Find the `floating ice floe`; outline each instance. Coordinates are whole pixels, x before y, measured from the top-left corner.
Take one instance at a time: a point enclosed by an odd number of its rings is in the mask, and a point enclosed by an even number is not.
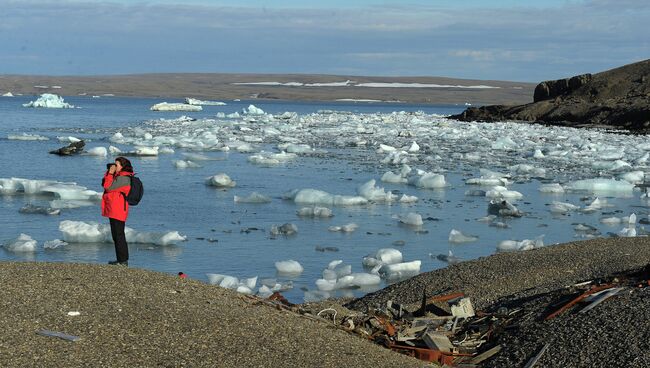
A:
[[[251,104],[251,105],[248,106],[248,108],[243,109],[243,113],[246,115],[264,115],[265,113],[263,110]]]
[[[86,154],[94,156],[104,157],[108,156],[108,150],[104,147],[96,147],[89,149],[86,153]]]
[[[178,169],[195,168],[201,168],[201,165],[190,160],[174,160],[173,162],[175,167]],[[211,179],[210,177],[206,182],[206,183]],[[207,183],[209,185],[213,185],[211,184]]]
[[[45,241],[43,246],[45,250],[46,249],[54,249],[68,245],[68,243],[59,239],[55,239],[50,241]]]
[[[223,173],[219,173],[206,179],[206,184],[208,185],[217,187],[222,188],[231,188],[236,186],[236,181],[233,181],[227,174]]]
[[[50,138],[36,134],[21,133],[23,134],[18,135],[12,134],[8,135],[7,138],[9,140],[13,140],[32,141],[46,141]]]
[[[53,94],[46,93],[41,95],[37,100],[28,103],[22,105],[25,107],[36,108],[74,108],[75,106],[64,102],[64,99],[60,96]]]
[[[251,163],[262,166],[272,166],[281,164],[297,158],[297,155],[293,153],[288,153],[284,152],[279,153],[261,152],[255,155],[249,156],[247,160]]]
[[[218,101],[212,101],[202,100],[191,98],[185,98],[185,104],[194,105],[215,106],[222,106],[226,105],[226,103]]]
[[[399,250],[392,248],[382,248],[377,251],[374,255],[368,255],[364,257],[363,256],[362,265],[367,268],[373,268],[380,265],[400,263],[404,260],[402,254]]]
[[[71,136],[57,136],[57,140],[61,142],[68,143],[75,143],[81,141],[81,139]]]
[[[328,230],[332,232],[340,232],[347,233],[354,232],[359,226],[355,223],[350,223],[345,225],[339,226],[332,226],[328,227]]]
[[[398,218],[399,222],[402,224],[410,226],[419,226],[423,225],[423,221],[421,215],[416,213],[411,212],[403,215],[399,215]]]
[[[328,218],[334,216],[331,209],[325,207],[313,206],[311,207],[303,207],[297,211],[297,215],[303,217]]]
[[[563,194],[564,192],[564,188],[558,183],[553,183],[549,184],[541,184],[538,190],[542,193],[559,194]]]
[[[524,215],[517,207],[510,203],[506,200],[491,200],[488,205],[488,214],[505,217],[520,217]]]
[[[303,266],[298,262],[294,260],[287,260],[275,262],[275,268],[279,274],[288,275],[296,275],[301,274],[304,270]]]
[[[150,107],[150,111],[186,111],[195,112],[202,111],[202,106],[193,105],[182,103],[173,103],[161,102]]]
[[[7,92],[3,94],[2,93],[2,97],[14,97],[13,93],[11,92]]]
[[[613,179],[599,178],[592,179],[586,179],[574,181],[566,185],[567,190],[595,193],[599,193],[626,194],[631,195],[634,187],[634,185],[626,181]]]
[[[252,192],[250,195],[243,197],[235,195],[234,198],[234,202],[237,203],[243,203],[256,204],[269,203],[271,202],[271,198],[265,195],[256,192]]]
[[[449,243],[462,243],[473,242],[479,239],[477,236],[463,234],[461,231],[454,229],[453,228],[450,232],[448,239]]]
[[[566,214],[569,212],[579,210],[580,208],[579,206],[569,203],[565,202],[553,201],[549,208],[549,211],[554,214]]]
[[[359,196],[349,196],[335,195],[316,189],[302,189],[298,190],[293,190],[285,194],[282,198],[292,200],[298,204],[340,206],[363,205],[369,203],[366,198]]]
[[[497,250],[502,252],[509,251],[528,250],[540,248],[544,246],[543,239],[544,235],[542,235],[533,240],[527,239],[521,241],[513,240],[505,240],[500,242],[497,246]]]
[[[505,186],[493,186],[490,190],[486,191],[486,197],[490,198],[501,199],[518,200],[523,198],[523,194],[517,191],[512,190],[508,190]]]
[[[397,199],[397,195],[393,194],[390,192],[386,192],[384,188],[377,187],[375,186],[376,180],[372,179],[358,187],[357,191],[359,195],[365,198],[370,201],[377,202],[391,202]]]
[[[21,233],[18,237],[2,245],[7,250],[13,252],[35,252],[37,245],[37,241],[33,239],[28,234]]]
[[[298,229],[296,225],[291,223],[286,223],[284,224],[279,226],[277,225],[273,225],[270,230],[271,237],[272,236],[284,235],[287,236],[292,235],[297,233]]]
[[[101,194],[74,183],[66,183],[49,180],[39,180],[16,178],[0,178],[0,194],[9,195],[25,194],[30,195],[40,194],[43,195],[54,195],[58,198],[64,200],[81,200],[96,201],[101,199]]]
[[[113,243],[109,224],[101,224],[94,222],[89,222],[65,220],[59,224],[59,229],[63,236],[63,240],[69,243]],[[186,237],[179,234],[178,231],[160,232],[139,232],[129,227],[125,227],[125,232],[127,243],[137,243],[161,245],[162,246],[169,245],[173,245],[186,240]]]

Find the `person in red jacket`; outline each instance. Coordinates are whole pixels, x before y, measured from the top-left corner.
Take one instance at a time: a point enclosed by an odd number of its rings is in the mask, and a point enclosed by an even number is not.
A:
[[[114,265],[121,265],[128,266],[128,246],[125,235],[125,224],[128,217],[129,206],[126,197],[130,190],[130,176],[133,176],[133,168],[129,160],[123,157],[117,157],[114,164],[112,164],[106,172],[102,181],[104,190],[101,207],[102,211],[102,216],[109,218],[112,237],[114,242],[116,254],[116,260],[107,263]]]

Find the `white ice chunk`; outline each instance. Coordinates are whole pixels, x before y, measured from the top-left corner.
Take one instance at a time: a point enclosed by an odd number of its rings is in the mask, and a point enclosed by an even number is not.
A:
[[[45,241],[44,245],[44,249],[55,249],[64,246],[68,245],[68,243],[59,239],[55,239],[50,241]]]
[[[173,160],[174,166],[179,169],[194,168],[199,168],[202,166],[190,160]],[[206,183],[211,179],[212,178],[207,178]],[[208,185],[212,185],[210,184],[208,183]]]
[[[400,203],[414,203],[418,201],[418,197],[414,196],[409,196],[405,194],[403,194],[401,198],[399,200]]]
[[[398,216],[400,223],[411,226],[419,226],[423,225],[423,221],[421,215],[416,213],[410,212],[412,213],[406,213],[408,214]]]
[[[528,250],[540,248],[544,246],[543,240],[543,235],[533,240],[527,239],[521,241],[511,240],[505,240],[500,242],[497,246],[497,251],[505,252],[506,251]]]
[[[613,179],[599,178],[589,179],[579,180],[569,183],[566,188],[575,191],[585,191],[595,193],[599,193],[603,192],[608,193],[614,193],[631,194],[635,186],[626,181]]]
[[[363,205],[369,203],[366,198],[359,196],[349,196],[335,195],[316,189],[303,189],[299,190],[295,190],[288,194],[287,199],[293,199],[295,203],[304,204],[317,205],[342,206]]]
[[[303,217],[308,217],[325,218],[333,216],[332,210],[328,208],[324,207],[312,206],[314,207],[303,207],[297,211],[297,215]]]
[[[7,136],[8,141],[9,140],[13,140],[32,141],[46,141],[50,138],[36,134],[33,134],[23,133],[19,135],[15,135],[11,134]]]
[[[74,221],[66,220],[59,223],[59,229],[63,236],[63,240],[69,243],[111,243],[113,242],[109,225],[92,222]],[[139,243],[161,245],[172,245],[186,240],[186,237],[181,235],[176,231],[172,231],[159,233],[155,232],[140,232],[125,226],[125,233],[127,242],[132,243]]]
[[[216,106],[221,106],[226,105],[226,103],[218,101],[198,100],[200,99],[190,98],[185,98],[185,103],[191,105],[195,105]]]
[[[564,193],[564,188],[558,183],[553,183],[549,184],[541,184],[538,190],[543,193],[560,194]]]
[[[372,179],[358,187],[357,191],[359,195],[371,201],[380,202],[391,202],[393,201],[398,197],[390,192],[386,192],[384,188],[378,187],[375,186],[376,180]]]
[[[258,108],[255,106],[251,104],[245,109],[243,109],[243,113],[246,115],[264,115],[265,113],[262,109]]]
[[[342,232],[347,233],[354,232],[358,227],[358,225],[354,223],[350,223],[342,226],[332,226],[328,227],[328,230],[334,232]]]
[[[447,186],[444,175],[441,174],[429,173],[428,172],[418,177],[414,177],[409,180],[409,183],[419,188],[432,189],[438,189],[443,188]]]
[[[224,188],[229,188],[234,187],[236,186],[236,182],[231,179],[227,174],[223,173],[219,173],[206,179],[206,184],[212,186]]]
[[[565,214],[571,211],[579,210],[580,206],[574,205],[570,203],[555,201],[553,201],[549,209],[551,213],[558,214]]]
[[[449,234],[448,241],[451,243],[463,243],[472,242],[478,240],[477,236],[463,234],[460,230],[452,229]]]
[[[503,186],[495,186],[486,192],[486,197],[498,199],[501,198],[501,199],[518,200],[523,198],[523,194],[517,191],[509,190]]]
[[[150,107],[150,111],[186,111],[197,112],[203,110],[201,106],[193,105],[182,103],[173,103],[161,102]]]
[[[381,181],[384,182],[397,184],[406,183],[408,182],[408,179],[399,174],[396,174],[391,171],[387,171],[381,178]]]
[[[363,258],[362,263],[364,267],[372,268],[378,265],[400,263],[404,260],[402,254],[399,250],[392,248],[382,248],[377,251],[374,256],[368,255]]]
[[[271,202],[271,198],[265,195],[261,194],[257,192],[253,192],[249,195],[244,197],[242,197],[235,195],[234,198],[234,202],[237,203],[269,203]]]
[[[89,149],[86,153],[90,155],[102,157],[106,157],[108,154],[108,152],[106,148],[104,147],[96,147]]]
[[[298,262],[294,260],[288,260],[282,261],[275,262],[275,266],[278,273],[283,274],[288,274],[292,275],[297,274],[301,274],[304,270],[303,266]]]
[[[420,260],[415,260],[415,261],[399,263],[383,265],[381,267],[379,270],[379,275],[384,278],[390,281],[402,279],[414,276],[418,274],[420,270],[421,262]]]
[[[35,252],[37,245],[37,241],[33,239],[27,234],[21,233],[18,237],[8,242],[3,245],[6,250],[13,252]]]

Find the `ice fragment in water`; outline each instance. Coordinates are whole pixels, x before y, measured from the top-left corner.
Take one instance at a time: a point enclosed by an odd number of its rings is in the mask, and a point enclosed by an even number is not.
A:
[[[86,153],[89,155],[102,157],[106,157],[108,154],[108,152],[106,148],[104,147],[95,147],[91,149],[89,149]]]
[[[47,241],[44,244],[44,249],[55,249],[64,246],[68,245],[68,243],[63,241],[59,239],[53,239],[55,240]]]
[[[226,188],[236,187],[236,182],[231,179],[227,174],[223,173],[219,173],[206,179],[206,184],[212,186]]]
[[[451,243],[463,243],[472,242],[478,240],[477,236],[463,234],[460,230],[452,229],[449,234],[448,241]]]
[[[296,234],[298,230],[297,226],[294,224],[288,223],[284,224],[280,226],[274,225],[271,228],[270,232],[272,236],[283,235],[287,236],[290,235]]]
[[[400,215],[398,218],[400,222],[400,223],[411,226],[419,226],[423,225],[423,223],[421,215],[416,213],[409,213],[405,215]]]
[[[234,202],[237,203],[254,203],[252,204],[258,203],[260,204],[265,203],[269,203],[271,202],[271,198],[262,194],[255,192],[254,192],[249,195],[250,196],[242,197],[235,195],[234,198]]]
[[[69,243],[113,243],[109,224],[99,224],[95,222],[87,222],[64,220],[59,225],[59,230],[62,232],[63,240]],[[127,243],[138,243],[162,245],[172,245],[186,240],[186,237],[181,235],[176,231],[172,231],[160,233],[152,232],[139,232],[129,227],[125,227],[125,232]]]
[[[296,274],[301,274],[304,270],[303,266],[298,262],[294,260],[288,260],[282,261],[275,262],[275,266],[278,273],[283,274],[287,274],[291,275]]]
[[[303,207],[297,211],[297,215],[303,217],[308,217],[325,218],[334,216],[330,208],[314,206],[312,207]]]
[[[204,110],[200,105],[191,105],[183,103],[173,103],[161,102],[150,107],[150,111],[191,111],[195,112]]]
[[[28,103],[22,105],[25,107],[38,108],[74,108],[74,106],[70,104],[64,102],[64,98],[55,94],[45,93],[40,95],[40,97],[36,100]]]
[[[8,242],[3,245],[6,250],[13,252],[36,252],[37,241],[33,239],[28,234],[21,233],[18,237]]]

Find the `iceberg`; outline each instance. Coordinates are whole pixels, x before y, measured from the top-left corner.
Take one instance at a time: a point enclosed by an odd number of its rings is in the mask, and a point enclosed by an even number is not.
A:
[[[366,198],[359,196],[349,196],[335,195],[316,189],[301,189],[299,190],[294,190],[284,195],[284,199],[290,199],[299,204],[318,205],[341,206],[364,205],[369,202]]]
[[[505,240],[500,242],[497,246],[497,251],[501,252],[514,251],[519,251],[535,249],[540,248],[544,246],[543,239],[544,235],[542,235],[533,240],[527,239],[521,241],[511,240]]]
[[[421,260],[415,260],[415,261],[382,265],[379,269],[379,275],[389,281],[395,281],[400,280],[411,277],[416,275],[420,273]]]
[[[251,104],[245,109],[243,109],[243,113],[246,115],[256,115],[254,116],[264,115],[265,113],[262,109],[258,108],[255,106]]]
[[[161,102],[150,107],[150,111],[187,111],[194,112],[203,111],[201,106],[185,104],[186,103],[173,103]]]
[[[384,188],[376,187],[375,184],[376,183],[375,179],[371,179],[371,180],[360,186],[357,190],[358,194],[363,197],[370,201],[379,202],[391,202],[397,199],[397,195],[385,191]]]
[[[358,225],[354,223],[350,223],[342,226],[332,226],[328,227],[328,230],[332,232],[340,232],[347,233],[354,232],[358,227]]]
[[[89,149],[86,153],[89,155],[103,157],[109,156],[108,155],[108,150],[104,147],[95,147],[91,149]]]
[[[75,106],[64,102],[64,99],[60,96],[53,94],[46,93],[41,95],[37,100],[28,103],[22,105],[25,107],[34,108],[74,108]]]
[[[409,183],[419,188],[430,189],[438,189],[443,188],[447,186],[444,175],[440,174],[430,173],[425,173],[419,177],[410,178]]]
[[[65,220],[59,224],[59,229],[63,236],[63,240],[69,243],[113,243],[109,224],[101,224],[94,222],[89,222]],[[133,243],[153,244],[162,246],[169,245],[173,245],[186,240],[186,237],[179,234],[178,231],[172,231],[160,233],[156,232],[139,232],[129,227],[125,227],[126,242]]]
[[[202,166],[190,160],[174,160],[173,162],[175,167],[178,169],[195,168],[199,168]],[[209,179],[206,179],[206,184],[209,185],[214,185],[209,183],[209,182],[211,178],[207,178]]]
[[[399,250],[392,248],[382,248],[377,251],[374,255],[368,255],[363,257],[362,264],[365,267],[369,268],[373,268],[380,265],[400,263],[404,260],[402,254]]]

